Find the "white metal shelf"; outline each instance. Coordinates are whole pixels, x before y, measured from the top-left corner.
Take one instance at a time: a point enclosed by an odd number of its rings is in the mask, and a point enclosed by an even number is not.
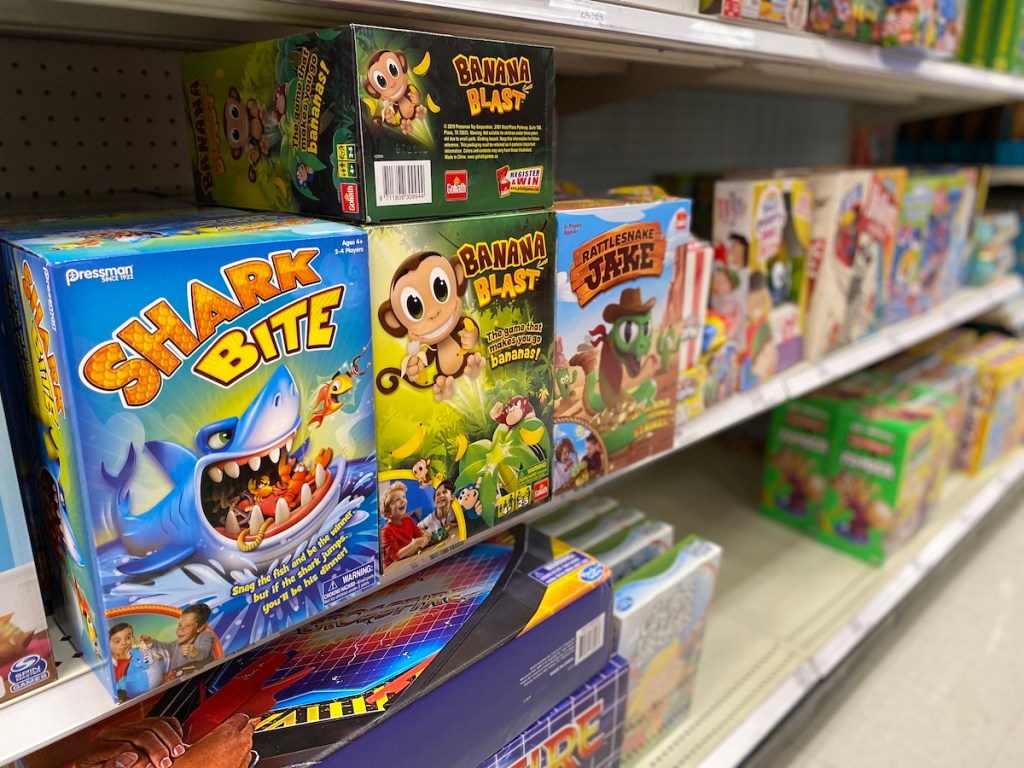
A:
[[[926,314],[891,327],[863,341],[832,354],[813,364],[802,364],[757,388],[739,395],[684,424],[677,434],[675,451],[746,420],[757,413],[873,363],[984,312],[1021,293],[1022,283],[1018,277],[1008,276],[984,288],[962,290],[948,302]],[[108,716],[116,708],[101,682],[79,661],[65,657],[58,681],[0,708],[0,766]],[[663,459],[663,455],[651,457],[620,474],[607,477],[583,491],[566,495],[497,524],[492,530],[472,536],[466,543],[442,546],[398,575],[386,575],[381,587],[429,566],[460,549],[514,525],[532,521],[603,486],[614,486],[626,479],[633,488],[632,477],[645,476],[644,471]],[[773,668],[786,679],[801,668],[793,649],[777,650]],[[731,562],[743,561],[749,555],[742,543],[736,548],[723,538]],[[793,698],[791,681],[779,696]],[[736,653],[752,653],[751,648],[744,647]],[[740,527],[752,524],[745,520]]]
[[[837,666],[1024,478],[1024,448],[1019,448],[1001,462],[973,479],[957,474],[949,479],[942,501],[925,527],[878,569],[754,512],[761,483],[760,459],[716,448],[683,454],[673,472],[646,472],[614,495],[676,525],[678,535],[694,532],[721,545],[725,554],[699,666],[695,700],[689,716],[640,761],[644,768],[719,767],[739,765],[811,690]],[[679,488],[685,486],[686,502],[680,506]]]
[[[903,51],[839,41],[773,26],[733,23],[708,16],[691,16],[590,0],[310,0],[290,2],[279,0],[179,0],[175,3],[153,0],[5,0],[0,30],[5,33],[131,40],[151,45],[195,47],[257,39],[292,29],[361,21],[557,45],[560,54],[582,55],[588,58],[670,63],[694,68],[694,84],[807,93],[829,93],[862,102],[905,104],[921,97],[950,105],[984,104],[1024,98],[1024,79]]]

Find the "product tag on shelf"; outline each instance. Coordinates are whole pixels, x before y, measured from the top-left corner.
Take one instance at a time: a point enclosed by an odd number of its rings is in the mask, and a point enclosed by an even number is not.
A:
[[[551,8],[565,11],[571,18],[567,19],[583,26],[604,29],[608,29],[612,26],[609,20],[607,11],[602,3],[591,0],[551,0],[549,4]]]

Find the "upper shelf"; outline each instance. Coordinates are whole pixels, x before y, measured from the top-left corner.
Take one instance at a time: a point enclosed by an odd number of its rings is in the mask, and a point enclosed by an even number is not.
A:
[[[115,39],[189,48],[259,39],[290,30],[358,21],[557,45],[560,71],[567,75],[600,76],[626,72],[627,65],[670,64],[678,74],[662,79],[674,85],[770,90],[837,97],[864,104],[886,104],[907,112],[949,109],[1024,99],[1024,79],[901,51],[850,43],[765,25],[756,26],[624,6],[593,0],[314,0],[287,2],[283,0],[178,0],[174,3],[157,0],[5,0],[0,33]]]

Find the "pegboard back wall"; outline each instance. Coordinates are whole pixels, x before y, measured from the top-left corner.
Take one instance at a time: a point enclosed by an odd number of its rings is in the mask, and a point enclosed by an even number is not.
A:
[[[590,194],[600,194],[612,186],[650,183],[658,173],[715,173],[732,170],[843,164],[849,160],[851,105],[838,100],[814,99],[772,94],[681,90],[654,94],[638,100],[607,104],[596,109],[567,116],[558,123],[557,178],[576,183]]]
[[[180,86],[179,53],[165,49],[0,37],[0,86],[4,107],[0,120],[0,199],[93,195],[135,190],[191,195],[193,188],[187,139],[187,119]]]

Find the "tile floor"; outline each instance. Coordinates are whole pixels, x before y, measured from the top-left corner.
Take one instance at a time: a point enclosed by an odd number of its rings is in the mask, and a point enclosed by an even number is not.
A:
[[[1019,489],[1013,502],[995,512],[995,516],[909,604],[893,627],[877,637],[801,727],[777,739],[754,763],[760,768],[862,768],[947,768],[1024,768],[1024,491]]]

